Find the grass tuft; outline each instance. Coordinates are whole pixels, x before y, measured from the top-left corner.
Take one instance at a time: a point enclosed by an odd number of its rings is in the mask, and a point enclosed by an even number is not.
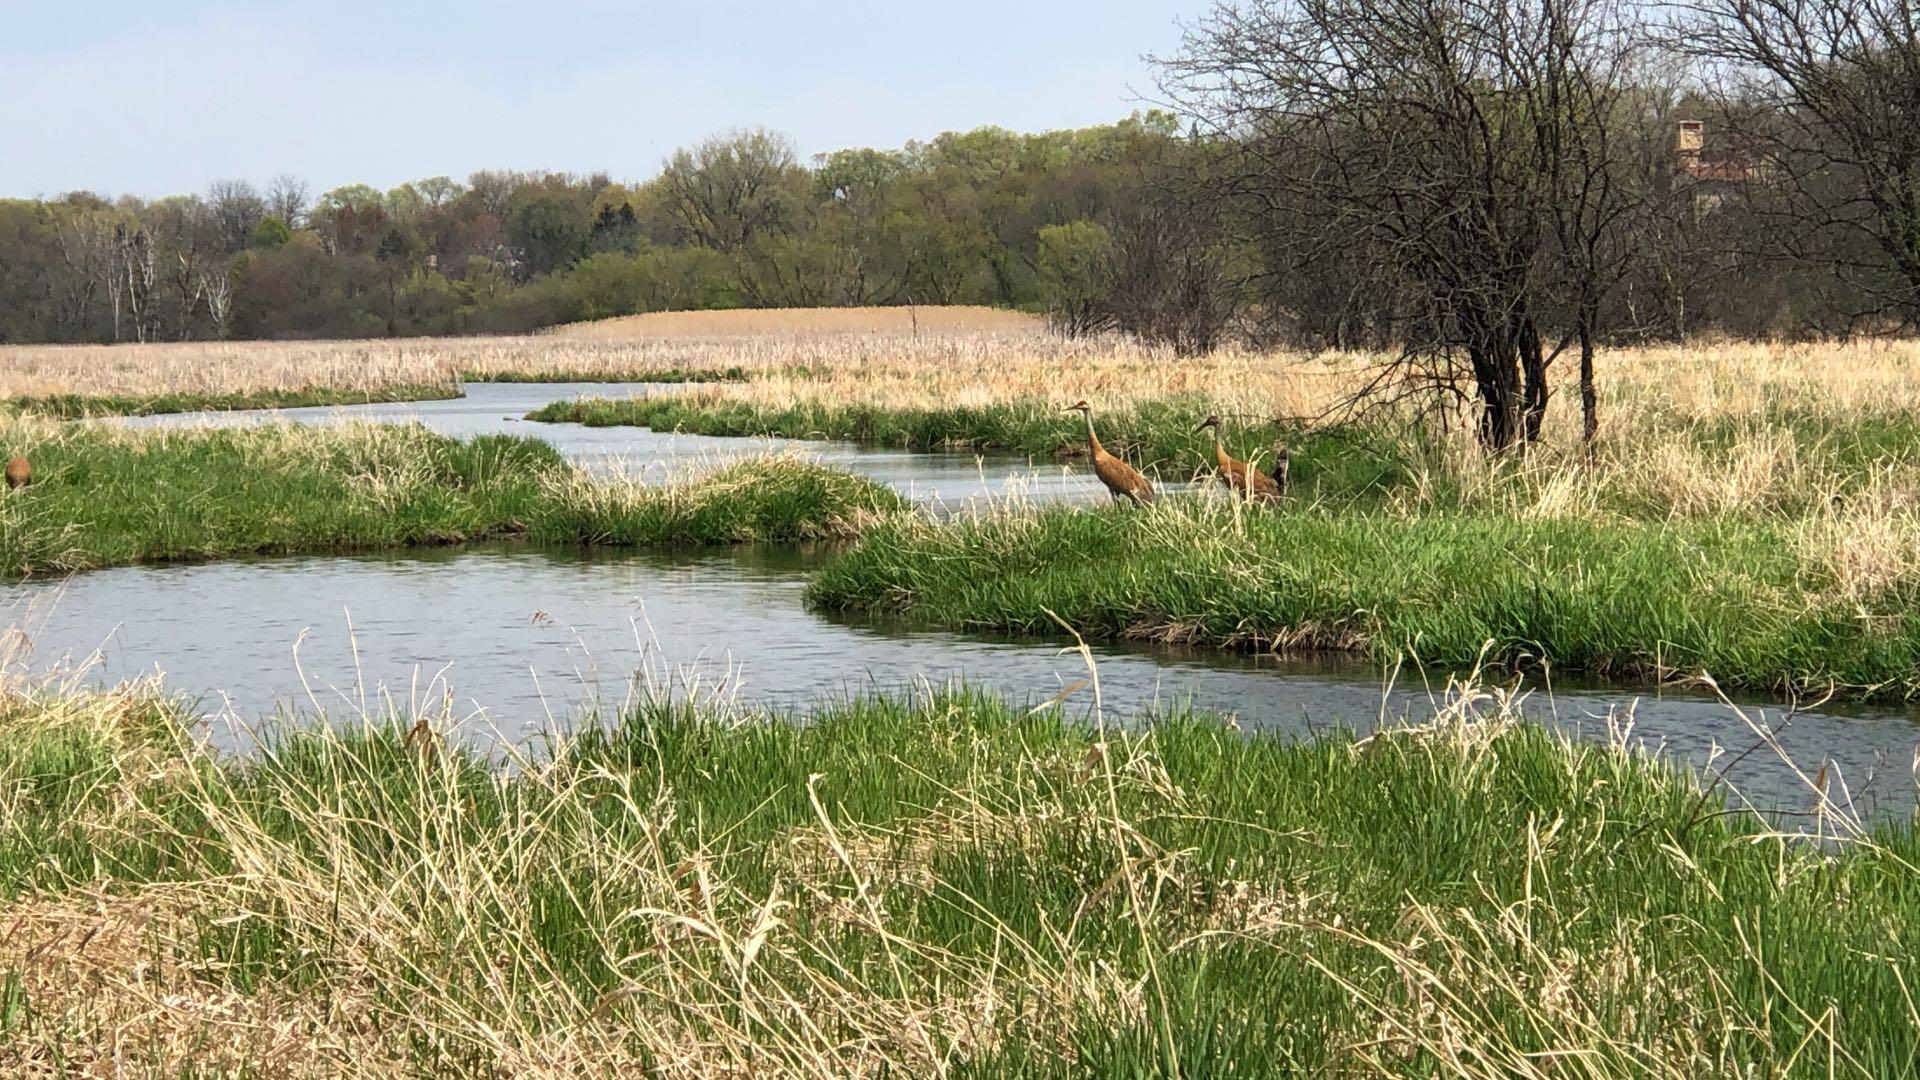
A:
[[[1255,650],[1349,650],[1386,658],[1404,653],[1441,669],[1466,670],[1492,642],[1492,660],[1517,668],[1538,666],[1610,676],[1688,679],[1710,670],[1723,684],[1771,690],[1838,690],[1859,698],[1910,699],[1920,693],[1920,577],[1903,571],[1868,588],[1818,558],[1808,558],[1785,527],[1708,519],[1642,523],[1520,517],[1461,511],[1406,517],[1381,511],[1328,513],[1298,503],[1277,511],[1242,506],[1223,499],[1171,498],[1142,513],[1129,509],[1007,511],[941,525],[905,518],[882,523],[820,572],[810,587],[810,601],[827,608],[897,614],[941,626],[1051,635],[1059,617],[1090,638],[1152,640]]]
[[[1664,762],[1621,747],[1571,743],[1517,720],[1511,698],[1464,689],[1434,725],[1293,743],[1185,713],[1102,733],[961,688],[915,698],[843,700],[791,717],[722,714],[656,699],[606,725],[589,725],[500,772],[410,717],[279,728],[251,760],[215,760],[150,720],[179,718],[160,698],[15,698],[10,716],[55,712],[0,741],[0,1029],[0,1068],[169,1072],[566,1075],[683,1074],[1032,1076],[1357,1074],[1510,1077],[1649,1075],[1908,1076],[1920,1046],[1909,992],[1920,945],[1920,848],[1909,825],[1853,834],[1834,850],[1780,834],[1751,816],[1704,813],[1695,784]]]
[[[844,537],[904,504],[884,486],[793,457],[758,458],[657,486],[584,475],[541,440],[497,435],[458,440],[411,425],[275,426],[134,430],[15,417],[0,421],[0,441],[30,455],[35,483],[0,497],[0,576],[17,577],[144,562],[211,559],[248,554],[338,553],[509,538],[545,543],[613,545],[712,544]]]
[[[141,416],[176,413],[322,407],[452,399],[461,396],[457,386],[449,384],[427,384],[419,385],[388,385],[373,389],[347,389],[322,386],[208,394],[181,393],[146,396],[96,396],[68,394],[6,399],[4,405],[15,412],[65,419],[117,416]]]

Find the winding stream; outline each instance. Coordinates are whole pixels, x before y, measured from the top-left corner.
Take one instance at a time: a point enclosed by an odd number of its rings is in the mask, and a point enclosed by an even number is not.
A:
[[[1003,454],[931,453],[867,447],[848,442],[719,437],[655,432],[645,428],[533,423],[520,418],[550,402],[588,396],[623,397],[641,393],[673,393],[685,388],[679,384],[552,383],[548,384],[470,383],[464,399],[286,410],[185,413],[119,419],[132,426],[245,425],[276,421],[323,424],[354,420],[388,422],[415,420],[440,433],[461,437],[498,433],[538,437],[549,442],[578,465],[593,471],[621,470],[652,481],[682,470],[768,452],[793,451],[885,483],[919,502],[959,508],[984,497],[1013,494],[1035,501],[1102,502],[1108,495],[1088,470]],[[1191,485],[1162,482],[1170,491]]]
[[[1055,701],[1073,716],[1090,716],[1094,699],[1082,658],[1053,644],[993,639],[830,618],[804,607],[807,573],[824,554],[775,547],[583,554],[509,546],[360,557],[286,558],[108,570],[5,587],[10,621],[27,632],[34,667],[78,666],[98,651],[86,677],[105,682],[162,671],[171,689],[198,696],[217,744],[243,748],[246,727],[280,710],[377,711],[386,702],[443,716],[479,743],[514,742],[590,707],[616,708],[639,683],[778,706],[961,679],[1037,705]],[[416,418],[450,435],[503,432],[541,436],[590,468],[662,469],[790,445],[923,499],[952,505],[1013,490],[1038,499],[1098,499],[1102,493],[1081,471],[1008,459],[879,451],[842,444],[674,436],[637,429],[528,424],[513,418],[556,398],[630,392],[634,386],[476,383],[465,400],[325,409],[140,418],[131,424]],[[1113,717],[1186,704],[1231,716],[1244,728],[1296,732],[1428,715],[1440,693],[1406,672],[1390,690],[1371,666],[1139,648],[1095,649],[1103,708]],[[1632,735],[1700,764],[1726,765],[1757,742],[1748,720],[1780,724],[1778,707],[1734,709],[1704,696],[1563,682],[1528,699],[1528,712],[1581,734],[1600,738],[1630,722]],[[1912,813],[1920,714],[1912,709],[1824,709],[1799,713],[1778,734],[1780,746],[1809,773],[1831,760],[1864,815]],[[1739,759],[1730,776],[1745,797],[1771,807],[1800,811],[1814,801],[1804,782],[1769,749]]]

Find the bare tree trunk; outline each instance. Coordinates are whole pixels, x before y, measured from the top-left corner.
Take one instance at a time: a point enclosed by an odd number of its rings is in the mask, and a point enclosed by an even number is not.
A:
[[[200,284],[200,292],[204,296],[216,339],[225,340],[229,333],[231,317],[232,284],[228,273],[224,270],[209,274],[203,271]]]
[[[1530,444],[1539,440],[1549,401],[1547,370],[1550,361],[1546,354],[1536,325],[1531,317],[1523,315],[1518,318],[1514,333],[1514,342],[1523,377],[1522,394],[1523,439]]]
[[[1578,329],[1580,356],[1579,374],[1583,424],[1582,431],[1583,458],[1590,468],[1595,460],[1598,427],[1597,410],[1597,390],[1595,382],[1595,337],[1594,328],[1597,318],[1590,305],[1583,304]]]
[[[193,313],[202,300],[207,276],[203,268],[199,265],[198,252],[192,248],[176,252],[176,266],[172,274],[172,282],[177,293],[178,310],[175,331],[176,338],[182,341],[189,340]]]
[[[68,272],[67,299],[58,315],[64,337],[84,337],[89,330],[92,312],[101,277],[100,262],[106,257],[107,245],[98,222],[76,217],[57,232],[58,245]],[[77,329],[78,336],[65,330],[67,325]]]

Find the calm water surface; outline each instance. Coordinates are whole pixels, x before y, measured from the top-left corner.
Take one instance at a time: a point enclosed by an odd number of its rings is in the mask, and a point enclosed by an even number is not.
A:
[[[1055,700],[1076,717],[1090,717],[1093,697],[1082,658],[1056,643],[996,640],[831,619],[807,610],[801,597],[814,556],[792,549],[744,549],[602,555],[520,549],[482,549],[375,557],[248,560],[190,566],[121,568],[10,588],[14,618],[28,627],[37,667],[100,653],[91,677],[105,683],[158,671],[174,689],[198,695],[205,711],[254,722],[282,709],[350,716],[391,705],[445,715],[478,744],[516,741],[593,706],[618,707],[636,682],[778,706],[963,680],[1036,705]],[[1102,647],[1095,654],[1104,708],[1117,720],[1156,708],[1191,705],[1235,718],[1243,728],[1300,732],[1428,716],[1439,694],[1408,678],[1385,692],[1381,675],[1365,665]],[[1634,735],[1699,763],[1753,746],[1755,734],[1733,709],[1701,697],[1563,684],[1528,700],[1532,714],[1597,738],[1630,721]],[[1803,712],[1779,736],[1791,755],[1810,770],[1831,758],[1864,807],[1883,814],[1910,812],[1918,725],[1912,712]],[[1777,757],[1765,751],[1751,755],[1734,773],[1742,790],[1771,806],[1805,807],[1810,796]],[[244,734],[217,720],[210,729],[225,746],[244,746]],[[1777,724],[1782,715],[1772,707],[1747,709],[1748,716]]]
[[[288,710],[347,716],[392,706],[443,714],[477,744],[512,743],[591,708],[616,709],[640,684],[777,706],[961,680],[1090,719],[1094,700],[1083,659],[1056,643],[1000,640],[836,620],[805,609],[806,574],[819,556],[790,548],[600,553],[483,548],[374,557],[244,560],[193,566],[123,568],[5,587],[9,621],[27,631],[35,667],[93,663],[86,677],[102,682],[162,672],[171,688],[198,696],[216,742],[243,749],[245,725]],[[594,384],[473,384],[455,401],[127,419],[138,425],[416,419],[446,434],[516,433],[543,437],[585,468],[661,473],[770,450],[794,449],[880,480],[919,500],[955,507],[1013,492],[1038,500],[1096,501],[1105,495],[1082,470],[1012,458],[896,452],[845,444],[658,434],[643,429],[534,424],[517,419],[553,399],[674,391],[671,387]],[[1920,716],[1908,709],[1820,709],[1787,718],[1771,704],[1736,709],[1702,696],[1562,683],[1527,699],[1532,715],[1592,738],[1620,729],[1696,764],[1723,767],[1757,743],[1750,721],[1774,726],[1786,753],[1809,773],[1830,760],[1867,814],[1912,813]],[[1104,647],[1094,651],[1104,709],[1114,719],[1186,704],[1232,717],[1241,727],[1304,734],[1339,724],[1359,728],[1430,715],[1444,692],[1403,674],[1395,686],[1367,665]],[[1733,765],[1731,776],[1749,798],[1774,808],[1805,808],[1812,796],[1778,755],[1762,748]]]

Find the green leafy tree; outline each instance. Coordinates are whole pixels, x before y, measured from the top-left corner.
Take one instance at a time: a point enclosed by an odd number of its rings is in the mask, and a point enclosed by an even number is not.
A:
[[[396,224],[387,228],[375,250],[375,258],[381,266],[386,288],[387,305],[386,318],[386,332],[388,336],[398,336],[398,282],[408,275],[417,245],[404,229]]]
[[[675,151],[656,181],[665,211],[687,242],[731,254],[740,253],[749,243],[789,228],[796,203],[804,197],[807,175],[797,163],[790,139],[761,129],[706,140],[695,148]]]
[[[584,254],[592,237],[592,220],[579,200],[544,189],[524,189],[513,198],[507,225],[509,241],[518,252],[527,273],[534,275],[550,274],[570,266]]]
[[[268,216],[256,227],[250,239],[249,246],[255,248],[278,248],[291,241],[293,234],[292,230],[285,221],[276,216]]]
[[[1102,330],[1110,324],[1104,302],[1110,290],[1115,248],[1113,238],[1106,228],[1092,221],[1078,221],[1050,226],[1038,230],[1038,262],[1041,293],[1053,325],[1068,336],[1082,336]]]

